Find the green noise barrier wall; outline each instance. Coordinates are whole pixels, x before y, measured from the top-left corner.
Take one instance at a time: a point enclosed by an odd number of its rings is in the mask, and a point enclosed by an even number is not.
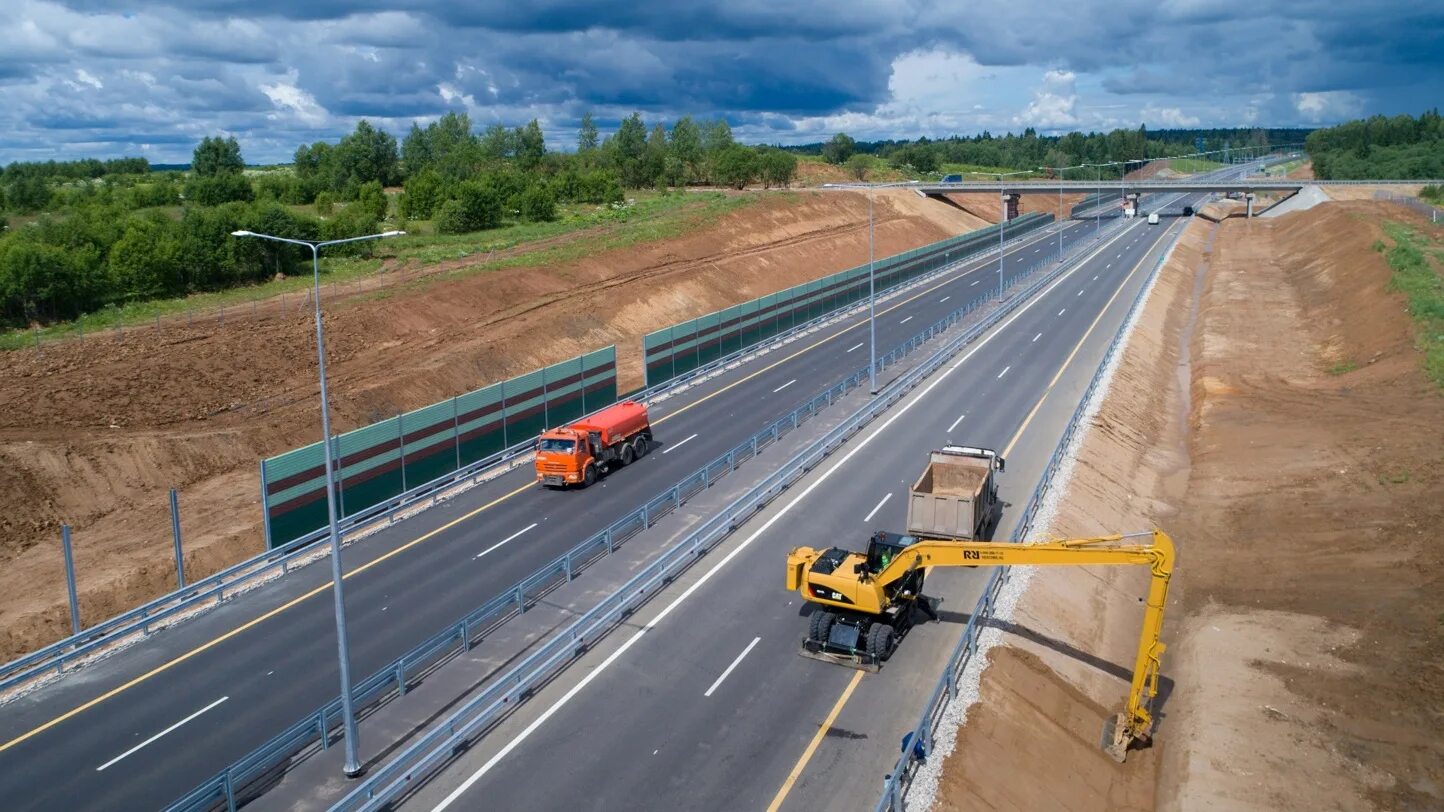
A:
[[[609,347],[334,437],[333,451],[339,469],[338,516],[347,517],[538,435],[544,428],[560,425],[615,402],[617,395],[615,346]],[[326,525],[324,450],[319,442],[261,461],[262,490],[270,547],[280,546]]]
[[[766,340],[792,328],[868,298],[868,265],[862,265],[647,334],[643,342],[647,387],[658,385],[724,356]],[[998,244],[998,226],[995,225],[875,261],[875,287],[879,293]],[[1053,222],[1052,214],[1033,212],[1008,222],[1005,237],[1010,238]]]

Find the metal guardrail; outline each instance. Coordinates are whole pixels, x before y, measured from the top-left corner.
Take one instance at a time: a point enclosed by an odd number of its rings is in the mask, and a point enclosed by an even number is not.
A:
[[[461,746],[497,722],[540,685],[545,683],[704,554],[855,434],[949,360],[957,352],[1074,264],[1075,259],[1060,263],[1011,297],[1004,298],[995,310],[935,351],[930,357],[889,384],[835,428],[811,444],[658,557],[650,565],[550,639],[537,650],[384,765],[380,766],[330,809],[334,811],[373,810],[392,802],[426,779],[434,769],[451,758]],[[851,377],[859,386],[866,377],[865,369]]]
[[[0,666],[0,692],[44,675],[64,673],[68,665],[131,637],[143,637],[172,620],[214,607],[259,581],[287,573],[299,558],[325,554],[310,548],[329,533],[327,528],[321,528],[286,544],[264,552],[65,638]],[[514,464],[534,447],[529,439],[337,521],[342,535],[371,531],[377,523],[393,521],[397,513],[412,510],[428,500],[434,505],[444,493],[480,478],[502,464]],[[842,308],[794,327],[759,344],[739,350],[671,380],[627,395],[634,399],[651,400],[687,386],[802,335],[864,309],[866,302]],[[959,265],[997,253],[997,245],[960,258],[934,272],[916,278],[878,295],[879,302],[956,271]],[[1006,242],[1003,250],[1040,235],[1035,228]]]
[[[854,389],[868,384],[866,365],[767,426],[749,439],[562,555],[356,684],[352,698],[358,713],[396,697],[403,696],[415,680],[452,657],[469,650],[505,622],[522,614],[544,595],[566,583],[634,537],[828,407]],[[222,804],[233,811],[248,786],[312,747],[328,748],[341,722],[341,701],[338,696],[206,781],[168,807],[169,811],[211,809]],[[895,365],[925,343],[968,318],[995,298],[989,291],[953,311],[878,358],[879,372]],[[1055,262],[1051,254],[1010,279],[1007,288],[1015,289]],[[1009,301],[1031,295],[1032,286]]]
[[[1398,203],[1406,206],[1430,218],[1432,223],[1436,224],[1444,220],[1444,209],[1434,206],[1423,200],[1418,198],[1386,191],[1376,191],[1372,197],[1376,200],[1381,200]]]
[[[959,681],[964,670],[977,652],[979,632],[993,614],[999,592],[1007,580],[1010,568],[1002,567],[993,572],[970,616],[965,628],[927,702],[919,720],[907,736],[906,742],[921,742],[923,754],[933,752],[933,735],[948,704],[955,700]],[[1038,482],[1026,503],[1019,526],[1018,541],[1026,537],[1031,530],[1044,495],[1051,485],[1068,447],[1079,430],[1083,415],[1127,333],[1127,328],[1141,307],[1153,281],[1184,232],[1181,228],[1157,261],[1148,279],[1136,295],[1065,428]],[[873,812],[906,812],[906,795],[918,761],[916,750],[910,745],[900,756],[885,779],[882,794]]]

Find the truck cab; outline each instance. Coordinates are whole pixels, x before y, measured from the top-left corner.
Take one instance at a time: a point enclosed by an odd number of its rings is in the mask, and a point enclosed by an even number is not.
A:
[[[535,459],[536,478],[541,485],[550,487],[589,486],[610,470],[627,465],[646,454],[651,447],[652,437],[646,406],[632,401],[623,401],[569,425],[546,430],[537,440]]]

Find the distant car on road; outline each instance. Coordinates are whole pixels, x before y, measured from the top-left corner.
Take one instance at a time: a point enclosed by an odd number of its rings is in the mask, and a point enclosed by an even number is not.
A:
[[[951,174],[943,176],[941,183],[961,183],[963,179],[962,174]]]
[[[1148,215],[1147,221],[1149,225],[1155,225],[1159,224],[1160,220],[1159,216],[1157,212],[1153,212]]]

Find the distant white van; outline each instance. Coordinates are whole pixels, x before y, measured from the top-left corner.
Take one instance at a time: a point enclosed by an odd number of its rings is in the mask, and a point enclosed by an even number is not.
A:
[[[1154,212],[1149,214],[1147,219],[1148,225],[1156,225],[1160,222],[1158,213]]]

